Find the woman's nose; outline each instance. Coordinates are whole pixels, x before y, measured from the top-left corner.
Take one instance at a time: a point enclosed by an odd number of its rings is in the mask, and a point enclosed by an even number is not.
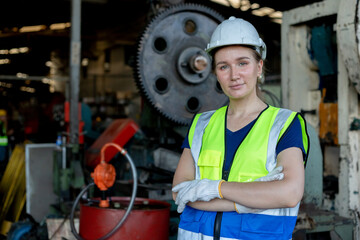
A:
[[[238,80],[240,77],[240,72],[235,68],[231,68],[231,80],[234,81]]]

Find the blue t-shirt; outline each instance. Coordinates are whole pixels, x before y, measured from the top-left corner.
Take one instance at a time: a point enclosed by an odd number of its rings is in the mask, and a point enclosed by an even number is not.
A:
[[[225,152],[226,150],[225,156],[226,156],[224,168],[225,170],[229,170],[234,156],[238,147],[244,139],[256,121],[256,119],[237,131],[233,132],[226,128],[226,144]],[[282,151],[288,148],[297,147],[301,149],[305,158],[305,152],[303,144],[302,133],[301,125],[299,119],[296,117],[293,122],[288,129],[284,134],[278,143],[276,147],[276,153],[277,155]],[[187,135],[182,144],[182,148],[190,148],[188,140],[188,136]]]

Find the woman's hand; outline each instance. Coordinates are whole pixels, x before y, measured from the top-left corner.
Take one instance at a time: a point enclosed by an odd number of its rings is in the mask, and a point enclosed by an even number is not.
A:
[[[188,202],[203,201],[209,201],[216,198],[222,198],[220,190],[221,183],[225,180],[217,180],[201,179],[203,180],[198,180],[186,181],[179,184],[174,187],[172,191],[178,193],[175,202],[178,206],[177,210],[180,214],[184,210],[185,206]]]
[[[266,175],[266,176],[259,178],[254,181],[259,182],[264,182],[275,181],[282,180],[284,178],[284,174],[282,173],[283,169],[283,167],[281,166],[279,166],[277,167]]]

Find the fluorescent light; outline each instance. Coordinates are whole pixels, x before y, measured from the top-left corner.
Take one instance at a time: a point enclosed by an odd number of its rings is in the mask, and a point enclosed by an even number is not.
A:
[[[50,25],[49,28],[52,30],[61,30],[67,28],[69,28],[71,25],[71,23],[69,22],[65,23],[55,23]]]
[[[246,11],[250,9],[250,5],[241,5],[240,9],[243,11]]]
[[[22,86],[21,85],[20,90],[23,91],[31,93],[34,93],[35,92],[35,88],[28,87],[24,86]]]
[[[13,48],[9,50],[10,49],[1,49],[0,52],[1,55],[13,54],[26,53],[30,50],[29,49],[28,47],[22,47],[18,48]]]
[[[0,83],[0,87],[12,88],[12,84],[11,83],[1,82]]]
[[[275,19],[271,19],[271,21],[279,24],[282,24],[282,19],[278,19],[274,18]]]
[[[242,11],[246,11],[250,9],[251,5],[250,1],[248,0],[241,0],[241,4],[240,8]]]
[[[42,83],[52,85],[50,84],[54,84],[54,80],[49,78],[43,78],[42,81]]]
[[[27,47],[20,47],[19,50],[20,53],[27,53],[29,50],[29,48]]]
[[[34,26],[25,26],[20,28],[19,31],[20,32],[35,32],[43,30],[47,29],[46,28],[46,26],[44,25],[36,25]]]
[[[10,62],[10,60],[8,59],[0,59],[0,64],[9,64]]]
[[[19,54],[20,52],[18,48],[13,48],[9,50],[9,53],[12,54]]]
[[[240,0],[229,0],[230,3],[233,8],[240,8],[241,2],[240,4]]]
[[[265,16],[270,14],[274,12],[275,12],[275,10],[271,8],[267,7],[263,7],[259,9],[257,9],[252,11],[252,14],[258,16]]]
[[[28,76],[28,75],[24,73],[20,73],[20,72],[15,75],[19,78],[27,78]]]
[[[89,59],[87,58],[83,58],[81,64],[83,66],[88,66],[89,62]]]
[[[230,7],[230,5],[229,1],[225,0],[210,0],[213,2],[226,6]]]
[[[260,7],[261,6],[257,3],[253,3],[252,5],[251,3],[251,9],[256,9]]]
[[[281,11],[278,11],[274,12],[270,14],[269,13],[269,17],[274,18],[282,18],[282,14],[283,15]]]
[[[1,49],[0,52],[0,54],[5,55],[9,54],[9,50],[5,49]]]

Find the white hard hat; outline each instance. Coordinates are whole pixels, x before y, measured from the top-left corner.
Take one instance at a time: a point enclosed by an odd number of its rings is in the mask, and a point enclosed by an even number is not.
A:
[[[266,58],[266,46],[262,39],[260,38],[258,33],[254,26],[249,22],[239,18],[235,18],[233,16],[219,24],[213,33],[205,51],[209,54],[216,48],[229,45],[247,45],[255,47],[255,49],[260,55],[263,60]]]

